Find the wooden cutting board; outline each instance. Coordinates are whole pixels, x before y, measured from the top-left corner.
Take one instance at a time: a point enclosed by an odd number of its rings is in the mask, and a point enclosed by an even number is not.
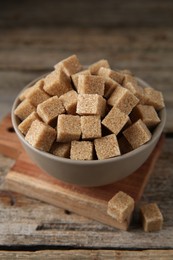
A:
[[[155,164],[158,158],[165,138],[162,136],[153,152],[147,161],[136,171],[128,177],[122,180],[112,184],[100,187],[86,188],[64,183],[50,176],[45,172],[37,167],[28,157],[22,146],[21,146],[12,126],[9,114],[0,124],[0,153],[16,160],[14,165],[7,174],[5,181],[5,188],[25,195],[54,205],[101,222],[123,230],[127,230],[131,219],[128,219],[121,224],[106,214],[108,201],[120,190],[125,192],[134,198],[136,205],[140,199],[149,178],[153,170]]]

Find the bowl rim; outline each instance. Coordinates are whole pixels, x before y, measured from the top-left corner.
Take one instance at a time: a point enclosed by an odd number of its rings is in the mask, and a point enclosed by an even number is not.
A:
[[[19,98],[20,94],[26,89],[30,87],[36,82],[40,79],[46,76],[49,73],[46,73],[27,84],[19,93],[15,99],[12,106],[11,113],[12,124],[17,135],[21,141],[22,142],[30,149],[34,152],[49,159],[59,162],[70,164],[83,165],[81,166],[88,165],[93,165],[108,164],[112,162],[120,161],[130,157],[132,157],[146,149],[152,145],[161,134],[164,128],[166,121],[166,109],[165,107],[158,112],[161,120],[159,124],[155,128],[151,138],[148,142],[137,148],[125,154],[114,157],[101,160],[97,159],[98,160],[75,160],[68,158],[59,157],[47,152],[42,151],[30,145],[25,139],[23,134],[19,131],[18,126],[18,122],[17,124],[18,119],[16,115],[14,113],[15,108],[16,108],[20,101]],[[149,84],[147,83],[143,80],[137,77],[136,78],[138,82],[139,82],[142,87],[149,87]]]

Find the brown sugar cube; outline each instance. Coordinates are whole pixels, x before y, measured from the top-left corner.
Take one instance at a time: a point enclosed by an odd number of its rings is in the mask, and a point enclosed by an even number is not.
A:
[[[144,89],[140,86],[138,84],[136,78],[129,74],[126,74],[124,77],[123,83],[123,87],[124,87],[133,93],[138,99],[142,99],[144,94]]]
[[[70,157],[70,150],[71,144],[69,143],[58,143],[56,142],[52,147],[50,152],[54,155],[59,157],[68,158]]]
[[[147,232],[158,231],[162,229],[163,221],[163,217],[161,212],[156,203],[151,203],[149,204],[143,205],[140,210],[142,222],[143,228],[145,232]]]
[[[53,67],[55,67],[55,69],[59,69],[61,67],[63,69],[67,76],[70,76],[82,70],[82,66],[79,61],[76,55],[73,55],[61,61]]]
[[[100,68],[102,67],[106,68],[110,68],[110,66],[107,60],[103,59],[100,60],[90,65],[89,68],[92,75],[97,75]]]
[[[90,75],[80,75],[78,79],[78,93],[83,94],[97,94],[103,96],[104,94],[105,83],[105,79],[104,78],[100,76]]]
[[[45,79],[44,80],[44,85],[43,89],[50,95],[52,96],[56,95],[59,97],[65,93],[71,90],[72,90],[72,88],[70,80],[63,70],[61,68],[54,71],[47,75]]]
[[[139,100],[143,99],[144,91],[144,90],[141,86],[133,84],[130,82],[128,82],[125,86],[126,90],[127,89],[135,95]]]
[[[128,128],[128,127],[132,125],[132,121],[130,117],[129,117],[127,122],[122,129],[122,131],[123,131]]]
[[[104,97],[108,99],[114,91],[118,85],[119,88],[120,86],[121,88],[121,85],[109,77],[106,77],[105,80],[105,88]]]
[[[118,192],[118,193],[109,200],[107,210],[108,215],[109,215],[116,219],[119,223],[123,223],[125,220],[129,219],[134,209],[134,200],[132,197],[121,191]]]
[[[107,128],[113,133],[116,135],[118,134],[127,122],[129,118],[126,114],[116,107],[114,106],[105,117],[102,122],[103,125]]]
[[[46,124],[48,124],[50,123],[58,117],[58,115],[65,113],[65,109],[63,105],[61,100],[56,96],[55,96],[48,99],[37,106],[37,112],[40,117]]]
[[[110,134],[110,135],[105,136],[94,140],[94,144],[96,152],[97,158],[100,160],[111,158],[117,156],[121,155],[120,154],[119,146],[117,140],[116,136],[114,134]]]
[[[70,159],[77,160],[92,160],[93,158],[93,143],[90,141],[73,141],[71,142]]]
[[[80,139],[81,131],[81,127],[80,116],[76,115],[60,115],[58,116],[57,129],[57,141],[62,142],[69,142],[73,140],[78,140]]]
[[[90,70],[88,69],[81,71],[75,74],[71,75],[72,80],[75,87],[78,92],[78,80],[80,75],[91,75]]]
[[[127,84],[130,83],[135,86],[137,85],[137,81],[136,78],[129,74],[125,74],[124,76],[123,83],[122,82],[123,87],[126,87]]]
[[[157,113],[153,106],[145,105],[138,104],[133,110],[131,114],[131,118],[136,119],[136,120],[141,119],[146,125],[149,128],[155,127],[160,121],[160,118],[159,118]]]
[[[77,104],[77,108],[76,110],[77,114],[82,115],[97,115],[104,116],[106,107],[106,100],[101,96],[97,94],[79,94],[78,97]]]
[[[36,110],[35,105],[34,107],[28,99],[24,99],[17,107],[14,112],[14,114],[18,116],[21,120],[23,120],[29,116],[30,114]]]
[[[77,98],[77,92],[74,90],[72,90],[60,96],[60,98],[59,98],[62,102],[68,114],[76,114]]]
[[[128,115],[137,104],[139,101],[139,99],[128,90],[125,88],[121,87],[117,87],[108,100],[108,104],[112,106],[115,106]]]
[[[27,88],[23,90],[19,96],[19,100],[22,101],[27,98],[27,97],[29,93],[33,88],[33,86],[28,88]]]
[[[89,116],[81,116],[81,127],[82,135],[82,139],[91,139],[100,138],[102,135],[101,127],[101,123],[100,116],[95,115],[91,116],[93,115]]]
[[[36,106],[46,100],[50,97],[43,89],[44,82],[43,80],[39,80],[32,88],[27,95],[27,97],[34,106]]]
[[[162,93],[162,92],[156,90],[150,87],[146,87],[145,89],[144,87],[144,93],[143,97],[142,104],[154,106],[153,107],[158,111],[165,107],[164,100]]]
[[[25,136],[28,131],[31,125],[34,120],[39,119],[38,114],[36,112],[32,112],[29,116],[22,121],[18,126],[18,128],[22,134],[23,133]]]
[[[34,147],[40,150],[47,152],[49,151],[56,137],[56,133],[55,129],[54,129],[48,125],[47,125],[39,120],[36,119],[36,120],[32,122],[31,126],[28,131],[25,137],[25,140]]]
[[[124,75],[116,71],[112,70],[109,68],[103,68],[103,67],[99,69],[98,74],[99,75],[105,77],[109,77],[120,84],[122,84],[124,77]]]
[[[124,154],[129,152],[133,150],[132,146],[130,145],[126,138],[122,135],[118,140],[119,147],[122,155],[123,154]]]
[[[133,149],[135,149],[142,145],[150,140],[152,136],[146,125],[145,125],[141,119],[138,120],[138,121],[133,124],[125,130],[124,129],[123,134],[128,141],[131,145]]]
[[[127,69],[122,69],[124,70],[119,70],[120,73],[124,75],[129,75],[133,76],[133,75],[132,71],[131,71]]]

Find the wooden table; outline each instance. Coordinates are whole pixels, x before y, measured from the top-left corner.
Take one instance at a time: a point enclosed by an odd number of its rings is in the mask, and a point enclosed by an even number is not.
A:
[[[159,90],[163,92],[167,108],[167,120],[165,129],[166,139],[163,151],[143,195],[141,202],[157,202],[164,216],[164,225],[162,231],[154,233],[144,233],[138,224],[137,213],[129,231],[121,231],[75,214],[16,193],[5,191],[3,187],[4,177],[14,161],[0,154],[0,259],[42,259],[102,259],[138,259],[142,258],[151,259],[173,259],[173,150],[173,79],[172,75],[173,65],[173,2],[168,0],[162,1],[151,0],[139,1],[117,1],[109,0],[104,2],[95,0],[91,1],[75,1],[65,0],[61,2],[57,1],[24,1],[17,5],[14,1],[3,1],[0,5],[0,116],[1,120],[10,110],[13,100],[20,90],[29,82],[35,78],[51,70],[53,65],[58,61],[74,53],[78,55],[82,63],[89,64],[101,58],[106,58],[114,68],[127,68]]]

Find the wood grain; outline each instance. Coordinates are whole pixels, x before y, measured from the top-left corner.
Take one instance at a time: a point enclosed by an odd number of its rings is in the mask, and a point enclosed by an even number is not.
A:
[[[48,249],[54,246],[57,248],[62,246],[86,248],[91,247],[96,249],[100,248],[125,249],[162,249],[167,248],[171,249],[173,244],[173,218],[172,220],[173,210],[172,204],[173,198],[172,188],[173,180],[173,166],[172,155],[173,139],[167,139],[165,143],[163,151],[142,197],[141,203],[152,202],[157,202],[164,216],[164,223],[163,230],[158,233],[144,233],[138,221],[138,210],[136,210],[132,224],[129,232],[118,231],[114,228],[64,210],[42,202],[34,200],[16,193],[8,192],[3,190],[3,186],[1,186],[0,199],[0,245],[15,248],[17,244],[21,247],[37,248],[39,250],[47,247]],[[6,175],[12,162],[10,159],[6,160],[0,155],[0,174]]]
[[[56,62],[73,53],[77,54],[83,64],[89,64],[103,57],[108,59],[112,67],[117,68],[126,68],[130,69],[135,73],[149,71],[153,69],[158,70],[163,70],[164,73],[169,72],[172,66],[172,50],[173,32],[171,28],[166,28],[162,27],[156,28],[141,28],[138,34],[133,27],[126,30],[110,28],[108,31],[103,28],[75,28],[67,27],[63,28],[59,27],[55,28],[51,28],[45,32],[44,28],[34,28],[28,28],[27,31],[25,29],[19,28],[8,29],[8,31],[2,31],[6,37],[3,37],[0,43],[1,50],[0,63],[0,69],[32,70],[50,70]],[[159,80],[161,75],[157,74]],[[167,80],[171,80],[169,77]]]
[[[172,248],[173,239],[172,216],[173,212],[172,207],[168,208],[171,204],[171,199],[169,200],[172,188],[171,183],[166,192],[163,188],[166,185],[162,184],[160,187],[145,194],[144,201],[157,201],[165,217],[164,227],[162,231],[158,233],[152,233],[148,234],[143,232],[138,222],[131,226],[130,232],[125,232],[116,230],[112,227],[107,226],[94,221],[65,211],[61,209],[20,195],[15,193],[1,193],[1,208],[0,237],[0,245],[9,246],[13,249],[17,245],[38,249],[56,247],[57,249],[62,246],[64,247],[91,248],[103,248],[140,249],[157,249]],[[165,198],[163,202],[159,200],[159,196],[163,197],[163,194]],[[153,181],[157,184],[157,174]],[[165,200],[170,201],[170,203],[165,203]],[[172,178],[169,178],[169,182],[172,182]],[[11,203],[12,198],[15,203]],[[162,175],[162,181],[164,179]]]
[[[125,260],[134,259],[143,259],[152,260],[156,258],[156,259],[163,260],[172,260],[173,256],[173,250],[151,250],[133,251],[125,250],[127,251],[117,250],[67,250],[69,251],[63,250],[41,250],[43,251],[29,252],[24,252],[16,251],[14,252],[0,251],[0,258],[4,260],[14,259],[25,259],[36,260],[45,259],[50,260],[54,259],[61,260],[82,260],[80,259],[87,260],[102,260],[121,259]]]
[[[0,132],[1,140],[0,153],[9,157],[13,159],[17,159],[23,150],[23,149],[21,145],[16,138],[16,136],[14,132],[13,125],[12,127],[11,119],[10,115],[9,115],[4,118],[4,119],[1,123]]]
[[[110,0],[104,1],[92,0],[84,1],[76,0],[72,2],[69,0],[60,1],[52,0],[51,3],[39,0],[33,1],[26,0],[25,3],[20,3],[12,1],[5,1],[1,3],[1,8],[2,12],[0,25],[6,28],[24,27],[25,28],[32,26],[47,27],[45,28],[53,27],[66,26],[70,24],[73,27],[91,27],[95,26],[108,28],[113,27],[117,27],[126,28],[134,26],[138,28],[143,26],[147,27],[164,25],[168,27],[172,25],[172,12],[173,4],[171,0],[165,0],[164,2],[160,0],[145,0],[145,2],[136,0],[131,2],[125,1],[118,1]]]
[[[11,192],[3,191],[3,185],[0,185],[0,249],[16,251],[0,251],[0,259],[23,259],[24,255],[30,259],[51,258],[56,255],[55,259],[73,259],[73,255],[78,259],[104,259],[125,258],[164,259],[172,259],[173,239],[173,194],[172,190],[173,182],[173,163],[172,159],[173,141],[171,137],[173,133],[173,79],[172,75],[173,61],[173,21],[172,16],[173,4],[172,0],[120,1],[109,0],[105,1],[92,0],[86,1],[75,0],[51,1],[13,1],[0,1],[0,120],[10,112],[13,101],[21,89],[34,78],[51,70],[53,65],[59,60],[73,53],[79,55],[82,63],[89,64],[100,58],[107,58],[113,67],[131,69],[135,74],[163,92],[167,107],[167,121],[165,131],[168,133],[162,154],[157,163],[153,173],[142,197],[141,203],[152,202],[157,202],[164,216],[164,224],[162,232],[147,234],[143,232],[137,220],[138,212],[135,212],[135,220],[132,224],[130,232],[116,230],[112,227],[107,226],[45,203]],[[14,161],[0,154],[0,184],[4,183],[4,179]],[[77,247],[81,250],[71,250]],[[142,249],[154,249],[146,251]],[[118,251],[114,249],[123,249]]]

